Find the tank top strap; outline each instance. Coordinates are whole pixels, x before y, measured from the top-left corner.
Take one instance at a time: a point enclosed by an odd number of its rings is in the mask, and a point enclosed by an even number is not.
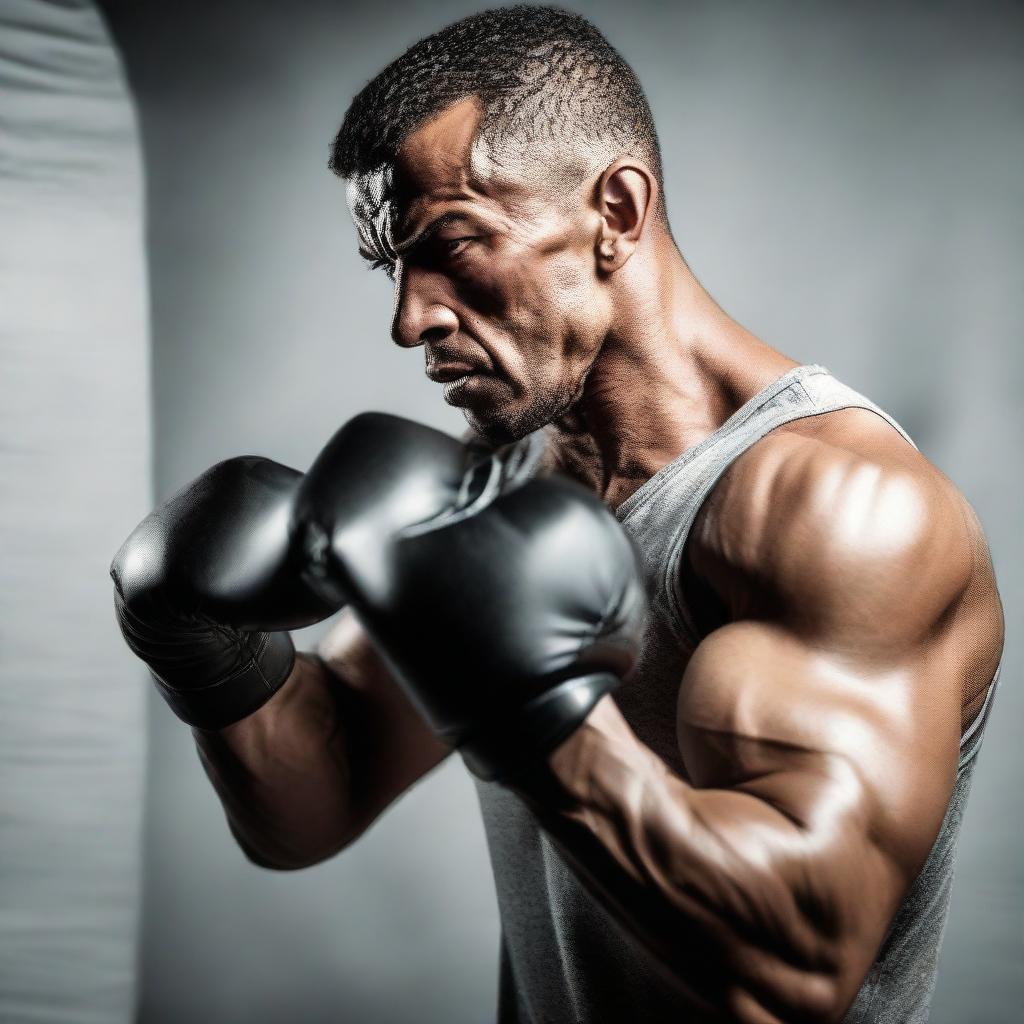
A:
[[[850,408],[863,408],[883,418],[912,446],[913,440],[894,418],[860,393],[837,380],[824,366],[814,364],[797,366],[761,390],[732,415],[719,429],[661,469],[616,510],[617,517],[633,532],[645,536],[649,545],[652,533],[672,532],[661,566],[660,586],[672,611],[673,624],[680,642],[695,646],[701,639],[681,589],[680,563],[687,539],[700,507],[723,474],[736,459],[774,429],[796,420]]]
[[[895,419],[872,401],[837,379],[824,366],[810,365],[798,368],[804,372],[800,374],[800,384],[814,407],[813,416],[847,408],[860,408],[873,412],[892,426],[913,447],[917,447],[911,437]]]

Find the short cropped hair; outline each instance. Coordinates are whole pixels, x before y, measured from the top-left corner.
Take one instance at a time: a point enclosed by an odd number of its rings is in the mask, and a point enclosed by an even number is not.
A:
[[[545,162],[552,172],[581,175],[595,168],[587,167],[590,149],[607,155],[609,162],[625,154],[643,160],[663,186],[660,148],[649,104],[631,67],[592,24],[579,15],[552,7],[519,5],[485,11],[462,19],[417,42],[370,81],[353,100],[330,149],[329,169],[344,179],[368,173],[394,162],[403,143],[416,129],[458,101],[474,96],[484,109],[476,141],[516,145]]]

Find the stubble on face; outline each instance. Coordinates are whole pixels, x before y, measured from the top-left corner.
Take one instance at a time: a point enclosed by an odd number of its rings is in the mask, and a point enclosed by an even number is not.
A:
[[[541,379],[525,389],[526,403],[512,399],[504,402],[494,402],[490,406],[477,409],[469,407],[463,408],[464,418],[474,431],[496,445],[510,444],[558,420],[571,415],[583,396],[592,364],[574,379],[568,376],[552,384]]]

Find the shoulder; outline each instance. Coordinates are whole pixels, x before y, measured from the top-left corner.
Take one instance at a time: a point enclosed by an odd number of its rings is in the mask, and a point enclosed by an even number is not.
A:
[[[968,504],[948,479],[877,417],[865,412],[875,423],[859,417],[775,431],[738,458],[718,482],[695,525],[691,559],[708,580],[741,590],[743,599],[800,621],[806,628],[868,628],[880,639],[890,635],[908,638],[930,628],[967,587],[982,539]]]

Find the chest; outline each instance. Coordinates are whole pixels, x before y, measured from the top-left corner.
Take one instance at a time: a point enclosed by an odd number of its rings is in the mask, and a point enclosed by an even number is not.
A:
[[[653,536],[638,522],[631,519],[624,524],[639,552],[649,606],[638,662],[634,672],[615,693],[616,704],[637,736],[677,773],[686,776],[677,737],[677,706],[686,668],[702,633],[698,624],[717,613],[700,594],[680,585],[678,571],[683,538]]]

